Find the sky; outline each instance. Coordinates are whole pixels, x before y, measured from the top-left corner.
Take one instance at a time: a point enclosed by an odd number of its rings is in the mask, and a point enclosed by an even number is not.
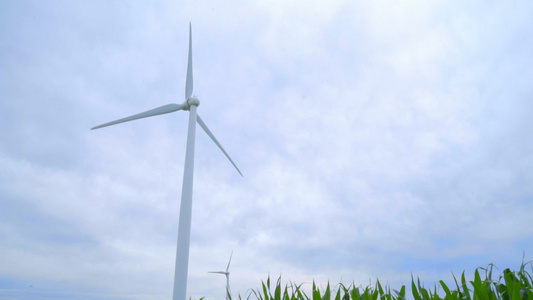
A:
[[[183,103],[190,21],[193,33],[194,91],[201,103],[197,111],[245,175],[241,177],[206,134],[197,129],[188,295],[193,298],[224,299],[225,277],[206,272],[224,270],[232,251],[230,283],[233,294],[245,296],[269,277],[297,283],[354,283],[363,286],[378,279],[396,289],[418,276],[429,287],[439,280],[453,282],[452,273],[473,276],[474,269],[493,263],[500,269],[518,269],[523,259],[533,260],[533,34],[533,3],[529,1],[355,1],[351,0],[107,1],[6,1],[0,2],[0,299],[166,299],[171,298],[188,114],[183,111],[91,131],[90,127],[170,103]]]

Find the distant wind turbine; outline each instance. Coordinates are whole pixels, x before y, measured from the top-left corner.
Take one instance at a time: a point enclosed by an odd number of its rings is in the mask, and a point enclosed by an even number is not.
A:
[[[225,271],[211,271],[207,273],[225,274],[227,282],[226,289],[226,300],[229,300],[230,298],[230,290],[229,279],[230,271],[229,273],[229,268],[231,261],[233,251],[232,251],[227,267]]]
[[[179,221],[174,283],[173,292],[173,300],[186,300],[186,294],[189,254],[189,249],[191,226],[192,203],[195,141],[196,121],[229,160],[242,177],[243,176],[241,172],[233,161],[197,113],[197,108],[200,103],[197,97],[192,95],[193,89],[192,46],[192,27],[189,23],[189,43],[187,72],[185,90],[185,101],[181,104],[169,104],[150,110],[91,128],[96,129],[139,119],[173,112],[181,110],[189,111],[189,117],[185,161]]]

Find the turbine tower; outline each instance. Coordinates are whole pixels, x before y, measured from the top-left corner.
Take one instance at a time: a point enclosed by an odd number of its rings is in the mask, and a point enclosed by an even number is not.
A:
[[[224,154],[242,177],[242,173],[197,113],[197,108],[200,103],[197,97],[192,95],[193,91],[192,45],[192,27],[189,22],[189,40],[188,59],[185,92],[185,101],[181,104],[169,104],[150,110],[91,128],[92,130],[134,120],[173,112],[181,110],[185,111],[189,111],[189,117],[185,159],[179,221],[174,283],[173,290],[173,300],[186,300],[186,294],[189,254],[189,249],[191,226],[193,182],[196,122],[201,127]]]
[[[226,300],[229,300],[230,298],[230,290],[229,279],[230,271],[229,273],[229,268],[231,261],[233,251],[232,251],[227,267],[225,271],[211,271],[207,273],[225,274],[227,283],[226,288]]]

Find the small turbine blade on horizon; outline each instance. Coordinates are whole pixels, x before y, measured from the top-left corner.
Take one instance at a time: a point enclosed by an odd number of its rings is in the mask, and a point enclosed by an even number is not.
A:
[[[214,136],[207,126],[200,117],[201,116],[197,115],[197,121],[200,126],[213,141],[219,148],[224,154],[235,168],[242,177],[244,177],[242,173],[231,158],[230,157],[218,141]],[[230,260],[231,262],[231,257]]]
[[[164,114],[171,113],[183,109],[185,105],[175,104],[169,104],[157,108],[127,117],[106,123],[91,128],[91,130],[97,129],[118,124],[135,120],[154,116]]]
[[[226,270],[226,273],[230,274],[229,273],[229,269],[232,257],[233,252],[232,250],[230,257]]]

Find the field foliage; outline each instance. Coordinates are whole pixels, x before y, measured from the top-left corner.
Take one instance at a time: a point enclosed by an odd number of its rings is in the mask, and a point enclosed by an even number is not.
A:
[[[454,277],[454,286],[448,286],[442,279],[433,288],[425,288],[419,279],[411,278],[410,290],[409,295],[405,285],[398,289],[392,289],[386,285],[382,285],[378,279],[375,284],[366,287],[358,286],[354,283],[349,285],[339,284],[331,286],[329,281],[325,287],[320,288],[313,282],[309,295],[302,290],[302,284],[289,283],[283,286],[280,276],[276,282],[271,282],[270,277],[262,283],[260,288],[251,291],[244,299],[248,300],[365,300],[401,300],[405,299],[424,300],[434,300],[438,299],[453,300],[457,299],[466,300],[533,300],[533,267],[532,262],[523,263],[517,272],[506,268],[498,275],[494,276],[493,271],[495,267],[492,263],[486,268],[476,268],[473,280],[466,280],[464,271],[459,278]],[[239,300],[243,299],[239,294]],[[527,271],[531,268],[531,273]]]

